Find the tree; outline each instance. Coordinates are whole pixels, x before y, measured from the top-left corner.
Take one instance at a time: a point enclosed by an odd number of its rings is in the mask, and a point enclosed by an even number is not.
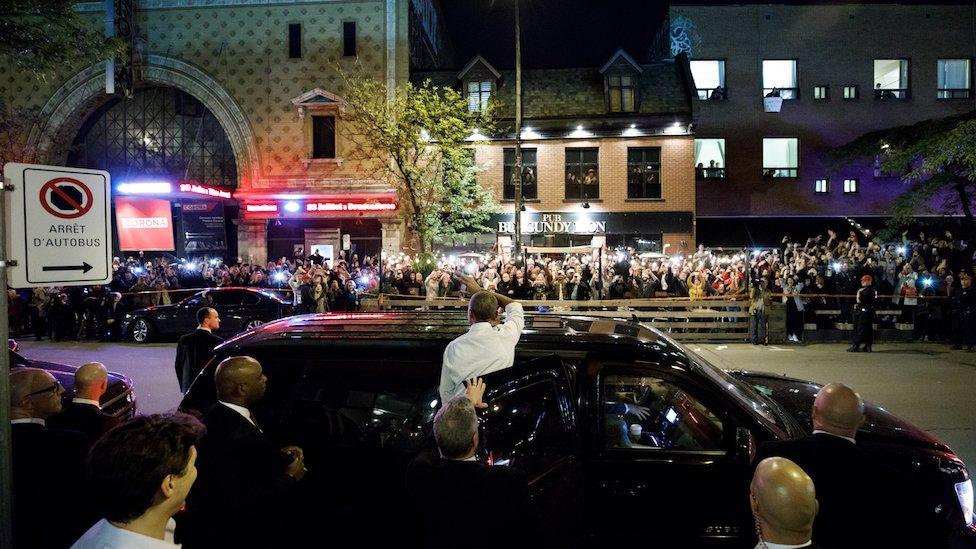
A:
[[[891,216],[884,232],[890,236],[914,221],[917,214],[922,212],[962,216],[964,232],[968,242],[976,239],[976,222],[973,199],[976,194],[976,110],[962,115],[924,121],[914,124],[870,132],[830,152],[836,163],[845,163],[864,158],[879,158],[882,172],[901,174],[902,181],[909,185],[908,189],[893,201],[890,212]],[[933,199],[940,201],[940,207],[937,211],[930,205]]]
[[[105,37],[101,26],[91,24],[80,17],[74,8],[75,0],[0,0],[0,61],[16,66],[41,78],[46,78],[71,67],[90,64],[124,52],[124,46],[118,38],[109,39]]]
[[[40,122],[39,109],[33,108],[11,109],[5,100],[0,97],[0,167],[9,162],[29,162],[34,159],[35,151],[29,144],[28,138],[31,128]]]
[[[471,113],[463,94],[451,88],[434,86],[428,81],[420,85],[407,83],[394,89],[390,99],[385,84],[373,78],[360,76],[352,77],[343,74],[346,91],[347,110],[344,119],[354,124],[358,133],[352,138],[361,140],[360,155],[390,158],[377,170],[380,176],[393,181],[397,189],[401,215],[411,235],[417,238],[422,253],[430,252],[432,242],[438,238],[489,230],[484,225],[494,210],[492,193],[478,184],[471,146],[478,143],[467,140],[474,133],[490,134],[493,129],[491,106],[483,112]]]

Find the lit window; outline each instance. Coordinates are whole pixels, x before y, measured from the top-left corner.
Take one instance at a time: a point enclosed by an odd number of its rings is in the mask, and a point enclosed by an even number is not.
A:
[[[599,199],[599,181],[598,148],[566,148],[566,171],[565,194],[566,199]]]
[[[815,179],[815,193],[820,194],[824,194],[829,193],[829,179]]]
[[[627,166],[628,180],[628,199],[661,199],[663,190],[661,179],[661,147],[653,148],[628,148]]]
[[[821,101],[825,101],[829,99],[829,86],[816,86],[813,88],[814,94],[814,100]]]
[[[798,138],[763,138],[763,165],[762,176],[768,178],[794,178],[798,176]]]
[[[797,64],[796,60],[763,60],[762,65],[763,96],[777,93],[784,99],[797,99],[797,93],[798,82],[797,73]]]
[[[874,91],[876,100],[885,100],[894,99],[903,100],[908,98],[909,88],[908,78],[909,64],[908,59],[874,59]]]
[[[487,109],[492,89],[492,85],[490,80],[482,80],[478,81],[468,81],[467,86],[468,108],[469,112],[483,112]]]
[[[858,86],[854,85],[849,85],[844,87],[844,100],[854,100],[858,99],[859,94],[858,93]]]
[[[937,67],[937,98],[942,99],[970,99],[972,87],[971,72],[971,59],[939,59]]]
[[[859,188],[859,179],[844,179],[844,194],[853,194],[858,192]]]
[[[609,108],[610,112],[635,112],[636,96],[636,78],[634,74],[612,73],[607,75],[607,88],[609,96]]]
[[[703,138],[695,140],[695,157],[696,175],[698,179],[709,178],[726,178],[726,143],[724,138]]]
[[[538,198],[537,174],[537,158],[536,149],[526,149],[521,149],[522,157],[522,173],[521,182],[523,199],[533,200]],[[507,175],[503,183],[503,200],[514,200],[516,179],[516,160],[514,148],[504,148],[503,153],[503,159],[504,169],[503,173]]]
[[[727,99],[727,90],[725,84],[725,60],[691,60],[690,65],[699,100],[722,100]]]

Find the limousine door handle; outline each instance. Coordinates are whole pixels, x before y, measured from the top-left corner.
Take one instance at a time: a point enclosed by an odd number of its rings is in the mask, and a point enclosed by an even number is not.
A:
[[[618,497],[635,497],[640,496],[647,492],[649,485],[647,482],[635,481],[611,480],[607,480],[599,482],[599,488],[604,492],[610,495]]]

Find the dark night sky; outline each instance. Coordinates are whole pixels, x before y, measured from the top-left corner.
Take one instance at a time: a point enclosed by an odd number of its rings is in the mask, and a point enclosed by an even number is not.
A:
[[[520,0],[523,31],[523,64],[527,67],[601,66],[617,49],[623,47],[639,61],[646,61],[655,35],[667,12],[668,2],[661,0]],[[441,0],[441,7],[457,53],[457,63],[462,65],[479,52],[501,70],[514,66],[514,0]],[[975,0],[902,0],[898,2],[859,2],[875,4],[972,4]],[[770,0],[753,3],[788,4],[849,4],[858,2],[832,0]],[[747,1],[725,2],[714,0],[682,0],[681,4],[709,4],[752,3]]]

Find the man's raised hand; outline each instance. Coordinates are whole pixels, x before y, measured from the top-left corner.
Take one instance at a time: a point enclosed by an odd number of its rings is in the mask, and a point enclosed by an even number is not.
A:
[[[482,401],[486,389],[486,385],[481,378],[473,378],[465,381],[466,392],[466,396],[472,403],[476,409],[483,409],[488,407],[488,405]]]

